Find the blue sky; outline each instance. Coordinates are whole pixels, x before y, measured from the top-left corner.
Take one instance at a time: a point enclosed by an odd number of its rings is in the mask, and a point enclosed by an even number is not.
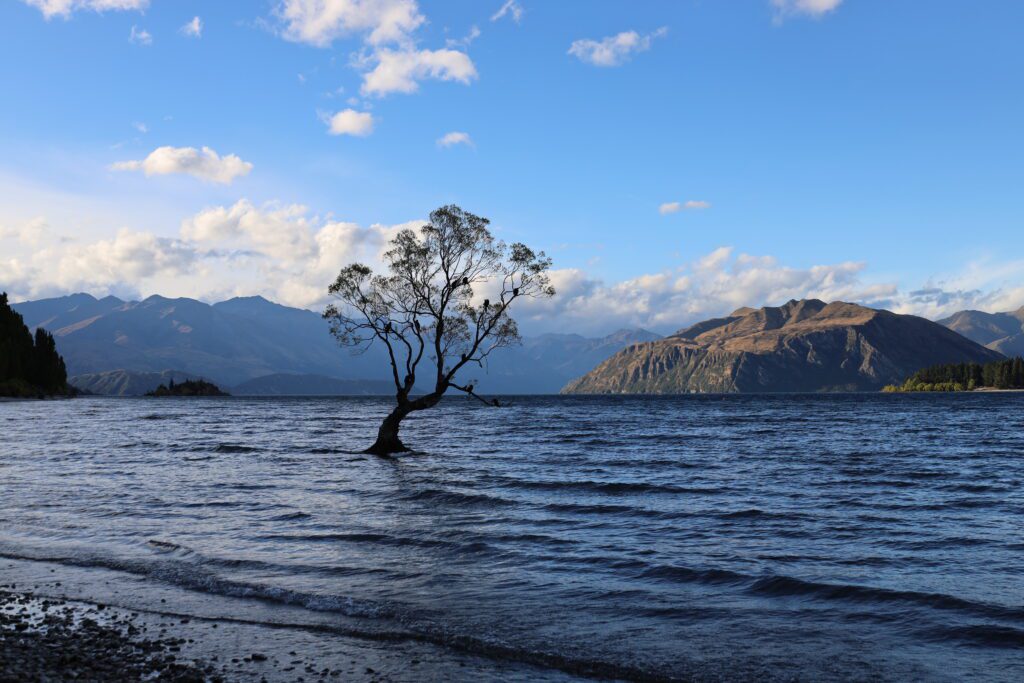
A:
[[[561,300],[528,312],[527,330],[572,327],[591,332],[624,324],[668,329],[706,315],[808,295],[849,299],[933,317],[964,306],[1000,310],[1024,306],[1023,194],[1024,4],[1014,1],[736,0],[662,2],[517,0],[495,20],[506,0],[224,0],[9,0],[0,5],[0,262],[0,285],[22,299],[80,290],[136,296],[159,293],[211,299],[251,292],[316,309],[331,272],[353,258],[372,261],[393,226],[420,219],[449,201],[491,218],[498,235],[544,249],[555,259]]]

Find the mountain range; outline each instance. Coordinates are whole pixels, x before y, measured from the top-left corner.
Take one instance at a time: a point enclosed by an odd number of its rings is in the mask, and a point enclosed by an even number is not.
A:
[[[85,293],[15,304],[29,328],[42,327],[53,333],[73,384],[94,393],[126,395],[145,392],[161,379],[205,378],[236,394],[378,394],[392,391],[386,351],[376,346],[358,355],[340,347],[329,333],[327,323],[315,312],[275,304],[261,297],[235,298],[210,305],[193,299],[152,296],[141,301],[126,301],[110,296],[99,299]],[[549,334],[523,339],[523,345],[496,350],[487,367],[472,375],[481,393],[556,393],[566,382],[582,374],[627,345],[660,338],[645,330],[622,330],[604,338],[587,338],[573,334]]]
[[[943,325],[976,342],[1009,357],[1024,356],[1024,307],[1014,312],[998,313],[989,313],[973,310],[962,311],[938,322]]]
[[[899,383],[921,368],[942,363],[976,362],[983,363],[1002,358],[1000,353],[983,346],[939,324],[916,316],[902,315],[843,302],[826,303],[819,300],[791,301],[781,307],[743,308],[726,317],[700,322],[661,340],[628,346],[582,377],[568,384],[563,392],[592,394],[617,393],[765,392],[875,391],[890,383]]]
[[[868,390],[899,382],[923,367],[948,362],[985,362],[1024,353],[1024,309],[1011,313],[960,312],[938,323],[847,303],[793,300],[780,307],[742,308],[725,317],[699,322],[664,338],[644,330],[623,330],[599,339],[573,334],[549,334],[524,338],[522,345],[496,350],[486,367],[471,375],[481,393],[653,393]],[[236,395],[321,395],[386,394],[392,391],[386,352],[378,346],[356,355],[338,346],[323,319],[312,311],[284,306],[259,297],[235,298],[210,305],[193,299],[152,296],[139,302],[79,294],[12,305],[30,328],[42,327],[52,332],[73,385],[95,394],[140,395],[166,381],[205,378]]]

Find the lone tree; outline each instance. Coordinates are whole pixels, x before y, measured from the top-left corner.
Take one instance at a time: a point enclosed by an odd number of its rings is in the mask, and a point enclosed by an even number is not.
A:
[[[548,276],[551,260],[519,243],[506,245],[490,235],[488,220],[449,204],[431,213],[430,222],[416,231],[407,228],[396,234],[383,258],[388,274],[374,274],[369,267],[356,263],[344,267],[328,291],[339,302],[328,306],[323,316],[331,322],[331,331],[341,345],[364,351],[376,342],[387,348],[397,405],[381,424],[376,441],[366,452],[381,455],[409,451],[398,436],[401,423],[410,413],[434,407],[450,388],[459,391],[497,408],[498,400],[487,400],[475,393],[473,382],[458,383],[456,375],[469,364],[482,367],[486,358],[496,349],[520,342],[517,326],[508,311],[513,302],[523,297],[543,298],[555,295]],[[429,391],[412,397],[418,377],[422,377]],[[474,286],[494,298],[474,297]]]

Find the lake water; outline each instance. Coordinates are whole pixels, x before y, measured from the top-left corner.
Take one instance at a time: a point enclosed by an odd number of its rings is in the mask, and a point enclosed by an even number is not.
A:
[[[598,676],[629,679],[998,680],[1024,680],[1024,394],[894,395],[618,397],[522,397],[500,411],[456,398],[407,420],[402,437],[420,452],[392,460],[360,455],[389,406],[384,399],[88,399],[0,404],[0,559],[47,562],[122,580],[116,595],[138,607],[177,590],[183,608],[363,640],[418,642],[495,662],[495,677]]]

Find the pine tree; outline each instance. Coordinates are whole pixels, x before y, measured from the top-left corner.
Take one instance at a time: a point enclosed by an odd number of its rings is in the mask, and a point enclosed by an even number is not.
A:
[[[63,394],[68,391],[66,367],[56,348],[56,344],[52,335],[41,328],[36,330],[35,339],[25,324],[22,316],[10,307],[7,294],[0,295],[0,395],[26,396]]]

